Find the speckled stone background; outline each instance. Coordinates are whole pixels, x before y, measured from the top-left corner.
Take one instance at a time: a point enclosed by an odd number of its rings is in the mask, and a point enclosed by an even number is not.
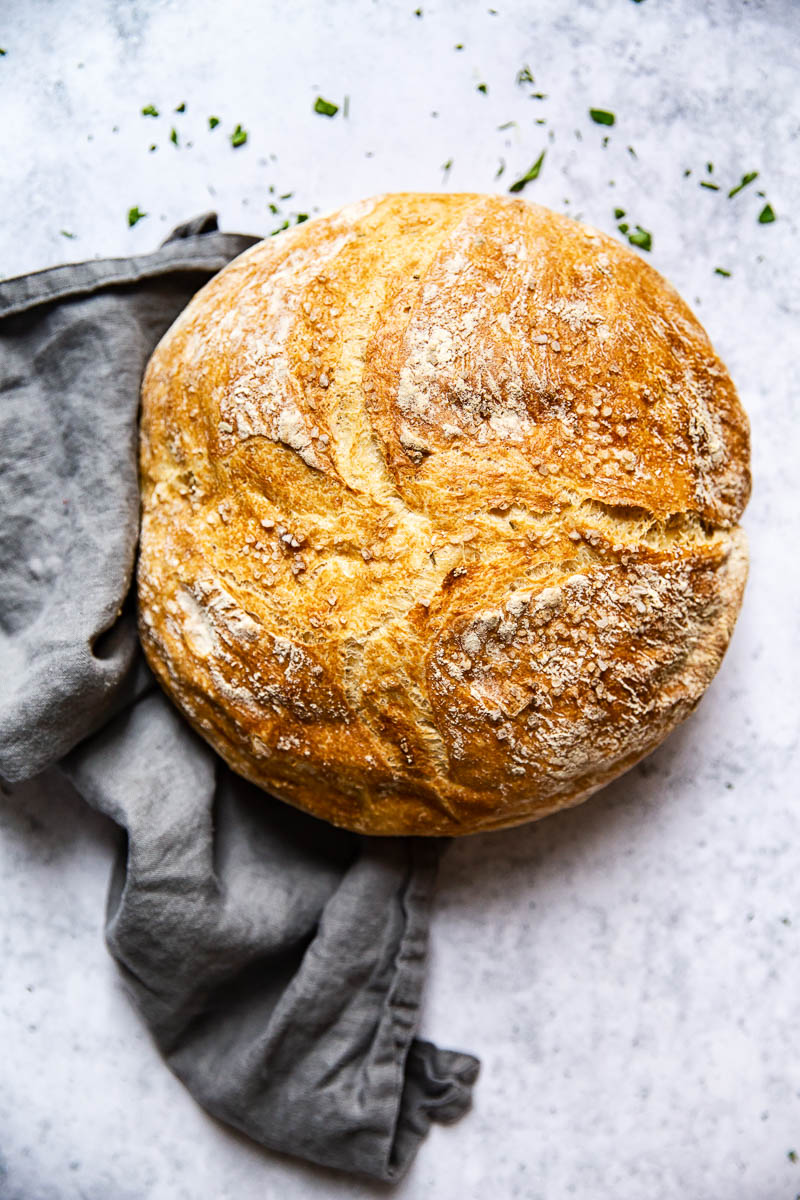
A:
[[[614,232],[616,206],[654,235],[650,259],[692,303],[734,376],[753,423],[755,492],[745,520],[752,548],[751,577],[741,619],[724,665],[696,715],[644,764],[582,808],[520,830],[464,840],[450,847],[442,872],[422,1030],[444,1044],[474,1050],[484,1059],[473,1112],[456,1127],[434,1130],[396,1196],[409,1200],[526,1197],[530,1200],[794,1200],[800,1190],[800,1030],[800,764],[798,760],[798,307],[797,249],[800,7],[794,0],[493,0],[419,0],[328,0],[258,3],[240,0],[7,0],[0,8],[0,275],[10,275],[68,260],[150,250],[178,220],[214,206],[225,229],[269,232],[286,220],[390,189],[503,190],[546,149],[542,174],[523,194]],[[105,889],[116,832],[52,778],[0,795],[2,905],[0,995],[0,1195],[6,1200],[244,1200],[385,1196],[387,1192],[265,1153],[207,1117],[168,1073],[128,1004],[101,938]],[[312,113],[317,94],[341,105],[333,120]],[[616,112],[613,129],[591,123],[589,106]],[[760,178],[731,200],[726,191],[752,169]],[[247,144],[234,151],[227,139],[238,122],[249,132]],[[126,212],[134,204],[149,215],[129,229]],[[757,223],[767,200],[778,220]],[[536,84],[514,82],[527,63]],[[140,116],[149,102],[163,115]]]

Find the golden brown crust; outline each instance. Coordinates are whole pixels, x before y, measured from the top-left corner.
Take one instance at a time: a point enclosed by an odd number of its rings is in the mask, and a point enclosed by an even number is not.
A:
[[[696,704],[720,663],[738,611],[746,574],[745,540],[736,526],[749,494],[748,426],[731,381],[689,309],[657,273],[611,238],[523,201],[484,195],[408,195],[377,197],[263,242],[237,259],[199,292],[153,353],[143,387],[141,458],[143,507],[139,572],[140,628],[149,662],[169,694],[235,770],[282,798],[335,823],[373,834],[457,834],[518,823],[580,801],[653,748]]]

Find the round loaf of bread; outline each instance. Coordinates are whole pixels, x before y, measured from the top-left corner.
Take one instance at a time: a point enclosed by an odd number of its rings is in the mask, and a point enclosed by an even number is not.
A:
[[[235,771],[285,801],[338,825],[369,834],[455,835],[514,825],[581,801],[653,749],[694,707],[719,666],[739,609],[748,564],[744,536],[736,526],[749,494],[748,423],[733,386],[702,328],[673,289],[637,255],[602,233],[519,199],[467,194],[396,194],[360,202],[258,244],[227,266],[196,295],[153,353],[143,385],[141,436],[142,522],[138,578],[141,638],[152,670],[186,717]]]

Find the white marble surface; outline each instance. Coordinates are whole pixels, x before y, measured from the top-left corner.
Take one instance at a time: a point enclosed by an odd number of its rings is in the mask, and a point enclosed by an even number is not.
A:
[[[245,0],[10,0],[0,8],[0,212],[0,274],[8,275],[70,259],[148,250],[181,218],[215,206],[225,228],[267,232],[279,223],[266,209],[273,196],[293,191],[283,210],[312,212],[388,189],[500,190],[547,148],[542,176],[525,194],[612,231],[615,204],[655,234],[651,259],[693,304],[734,375],[753,423],[755,491],[746,519],[753,562],[744,610],[724,666],[696,715],[642,766],[582,808],[519,831],[467,839],[451,847],[442,871],[422,1032],[446,1044],[475,1050],[484,1059],[473,1112],[456,1127],[433,1130],[397,1197],[631,1200],[794,1200],[800,1187],[800,1077],[800,842],[796,529],[799,379],[797,245],[800,8],[790,0],[552,0],[476,3],[471,0],[416,0],[256,3]],[[263,1153],[205,1116],[162,1065],[126,999],[100,937],[113,828],[47,778],[0,796],[3,938],[0,984],[0,1193],[7,1200],[147,1200],[366,1197],[387,1192]],[[310,111],[316,94],[350,105],[331,121]],[[607,131],[589,122],[588,106],[614,109],[618,124]],[[723,190],[755,168],[761,178],[731,201]],[[779,217],[773,225],[758,225],[761,186]],[[225,138],[238,121],[250,132],[247,146],[234,151]],[[528,62],[537,88],[517,88],[515,73]],[[150,215],[130,230],[125,215],[134,203]],[[709,160],[723,191],[701,189]],[[139,114],[148,102],[166,114],[154,121]]]

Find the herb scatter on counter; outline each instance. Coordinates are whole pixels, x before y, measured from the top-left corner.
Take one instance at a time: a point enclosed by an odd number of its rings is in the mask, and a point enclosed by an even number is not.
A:
[[[774,211],[769,203],[764,205],[758,217],[758,223],[763,224],[773,223],[777,219]]]
[[[230,136],[230,141],[233,148],[237,148],[245,144],[248,139],[248,135],[241,125],[242,124],[238,124]]]
[[[148,104],[141,108],[141,115],[151,117],[159,117],[159,110],[152,104]]]
[[[215,116],[208,116],[208,122],[209,130],[215,129],[220,123],[220,119]]]
[[[546,151],[543,150],[537,159],[525,174],[514,182],[509,188],[509,192],[514,193],[518,193],[522,191],[528,183],[535,180],[539,177],[545,156]]]
[[[731,277],[731,272],[725,268],[719,267],[715,267],[715,274],[724,277]]]
[[[128,226],[131,227],[135,226],[139,221],[148,215],[147,213],[140,210],[138,206],[133,206],[128,210],[127,217]]]
[[[335,116],[339,109],[339,106],[328,101],[321,97],[316,98],[313,109],[315,113],[331,118]]]
[[[743,175],[740,183],[729,190],[728,194],[728,198],[732,198],[736,195],[757,178],[758,178],[759,172],[754,170]]]
[[[589,108],[589,114],[593,122],[600,125],[611,126],[615,125],[615,114],[609,111],[595,108]]]
[[[648,251],[652,250],[652,234],[637,224],[635,233],[627,233],[629,243],[643,250]]]

